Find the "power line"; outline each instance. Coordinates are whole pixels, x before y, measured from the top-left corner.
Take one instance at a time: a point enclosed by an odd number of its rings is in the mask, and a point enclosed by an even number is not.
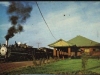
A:
[[[55,39],[56,39],[50,29],[45,19],[44,18],[42,13],[36,0],[36,4],[42,17],[45,23],[49,30],[51,34],[54,38]]]

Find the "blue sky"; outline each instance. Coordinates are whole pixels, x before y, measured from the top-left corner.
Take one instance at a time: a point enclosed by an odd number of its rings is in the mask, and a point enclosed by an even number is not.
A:
[[[47,45],[52,43],[60,39],[61,38],[67,41],[79,35],[86,37],[97,42],[100,42],[100,2],[98,1],[79,1],[39,1],[38,3],[42,13],[47,23],[56,39],[54,39],[47,27],[41,16],[41,15],[35,3],[33,5],[33,9],[31,13],[31,17],[23,24],[24,30],[23,32],[17,34],[12,38],[9,40],[9,44],[14,44],[15,41],[25,43],[34,47],[38,47],[38,44],[36,43],[40,43],[39,47],[48,47]],[[8,18],[7,11],[6,13],[9,3],[10,2],[6,2],[0,1],[0,42],[1,44],[5,43],[5,39],[4,37],[6,34],[9,27],[11,27],[11,23],[10,23]]]

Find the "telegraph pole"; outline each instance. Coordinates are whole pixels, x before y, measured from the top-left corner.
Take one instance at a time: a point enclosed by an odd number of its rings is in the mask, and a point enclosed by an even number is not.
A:
[[[39,48],[41,43],[36,43],[38,44],[38,48]]]

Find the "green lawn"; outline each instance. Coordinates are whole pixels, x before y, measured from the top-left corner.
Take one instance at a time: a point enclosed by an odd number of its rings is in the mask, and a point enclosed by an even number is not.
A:
[[[83,69],[82,68],[81,59],[65,59],[67,60],[62,60],[55,62],[54,62],[44,65],[36,67],[32,67],[22,68],[22,69],[10,72],[10,74],[14,74],[17,73],[18,74],[20,73],[23,74],[21,73],[26,74],[51,74],[62,73],[69,72],[67,73],[72,72],[78,71]],[[100,60],[94,59],[89,59],[88,62],[86,69],[86,71],[90,71],[95,72],[100,74]]]

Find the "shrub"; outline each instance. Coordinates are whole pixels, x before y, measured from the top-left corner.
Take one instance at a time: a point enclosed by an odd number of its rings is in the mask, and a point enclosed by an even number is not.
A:
[[[33,55],[33,65],[36,66],[37,66],[37,63],[35,57]]]
[[[85,53],[82,53],[81,60],[82,58],[82,66],[83,70],[85,70],[87,65],[88,60],[88,56],[87,53],[83,52]]]

